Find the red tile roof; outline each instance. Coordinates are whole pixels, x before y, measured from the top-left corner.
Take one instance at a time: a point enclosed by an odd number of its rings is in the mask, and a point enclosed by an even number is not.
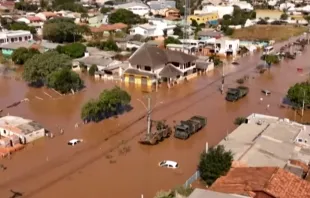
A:
[[[34,16],[30,16],[26,18],[32,22],[38,22],[43,20],[39,17]]]
[[[285,171],[284,169],[273,167],[242,167],[238,168],[233,168],[229,171],[227,175],[219,178],[209,189],[215,191],[226,193],[231,193],[250,196],[255,197],[258,193],[262,193],[267,194],[271,197],[278,198],[310,198],[310,183],[289,172]]]
[[[98,32],[111,31],[121,29],[127,28],[127,25],[122,23],[117,23],[115,24],[110,24],[104,25],[104,24],[98,27],[92,27],[90,28],[91,32],[95,33]]]

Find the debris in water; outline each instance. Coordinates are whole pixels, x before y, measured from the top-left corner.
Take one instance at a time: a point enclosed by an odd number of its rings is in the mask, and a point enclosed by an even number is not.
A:
[[[36,97],[37,99],[42,100],[44,99],[37,96]]]
[[[43,92],[43,93],[51,98],[54,98],[52,96],[45,92]]]

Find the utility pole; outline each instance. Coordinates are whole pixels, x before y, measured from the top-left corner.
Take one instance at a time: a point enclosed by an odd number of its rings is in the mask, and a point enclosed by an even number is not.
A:
[[[151,96],[148,96],[148,100],[147,113],[147,134],[149,135],[151,132]]]
[[[224,92],[224,83],[225,79],[224,68],[224,63],[222,66],[222,81],[221,90],[221,94],[225,93]]]

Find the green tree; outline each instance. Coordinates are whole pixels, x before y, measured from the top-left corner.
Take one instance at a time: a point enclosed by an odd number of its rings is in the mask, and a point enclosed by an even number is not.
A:
[[[283,20],[287,20],[288,19],[288,15],[286,13],[282,13],[284,14],[281,14],[280,19]]]
[[[24,11],[29,12],[37,11],[38,10],[38,6],[36,4],[32,4],[22,1],[20,2],[16,2],[14,7],[15,9]]]
[[[164,40],[164,44],[165,46],[169,44],[181,44],[181,41],[173,37],[169,37]]]
[[[305,102],[305,106],[309,106],[310,104],[310,83],[308,82],[304,82],[300,83],[296,83],[294,86],[290,87],[287,93],[287,97],[293,105],[293,106],[297,108],[301,108],[303,104],[303,100]]]
[[[36,34],[36,30],[35,27],[31,27],[26,24],[27,23],[21,22],[14,22],[12,23],[7,25],[6,28],[10,30],[24,30],[29,31],[33,34]]]
[[[191,26],[194,27],[198,27],[199,26],[197,22],[197,21],[192,19],[191,22]]]
[[[58,69],[63,68],[71,68],[71,60],[69,56],[62,54],[57,53],[59,52],[53,51],[49,51],[42,54],[39,54],[35,55],[26,62],[24,66],[23,79],[31,85],[36,86],[41,86],[45,84],[47,76]]]
[[[29,59],[33,57],[34,55],[39,54],[41,53],[38,50],[34,49],[29,49],[22,47],[17,49],[13,52],[12,57],[12,61],[16,64],[22,65],[23,64]]]
[[[90,70],[89,68],[89,72],[88,70],[90,76],[94,76],[96,71],[98,71],[98,69],[97,65],[93,64],[92,66],[91,64]]]
[[[97,100],[92,99],[83,106],[81,112],[81,117],[83,120],[92,121],[98,122],[104,118],[109,117],[113,115],[117,115],[119,113],[124,112],[126,107],[129,106],[131,100],[131,96],[125,91],[121,89],[118,87],[114,87],[113,89],[109,90],[105,90],[102,92]]]
[[[269,55],[265,55],[261,56],[261,60],[263,60],[267,63],[269,67],[273,64],[278,64],[280,61],[278,56],[273,54],[267,54]]]
[[[144,19],[140,18],[140,16],[135,14],[132,12],[128,10],[124,9],[117,9],[117,10],[109,15],[109,22],[112,24],[119,23],[123,23],[128,25],[132,25],[141,23],[148,22]]]
[[[105,14],[111,11],[112,9],[109,7],[102,7],[100,10],[101,13],[104,14]]]
[[[223,62],[218,55],[212,55],[208,58],[214,63],[214,66],[219,66],[223,64]]]
[[[226,174],[229,170],[231,167],[233,159],[233,154],[229,151],[225,151],[225,150],[224,146],[220,145],[219,146],[213,147],[209,149],[207,153],[205,151],[201,154],[199,163],[198,168],[200,172],[200,175],[203,181],[205,181],[208,186],[212,185],[215,181],[217,179],[221,176]]]
[[[183,37],[183,32],[181,27],[179,26],[177,26],[173,29],[174,35],[180,36],[178,37]]]
[[[62,53],[67,55],[71,57],[72,58],[78,58],[83,57],[86,50],[86,46],[81,43],[72,43],[63,46],[59,45],[56,49],[58,53]]]
[[[243,117],[238,117],[234,120],[234,124],[236,125],[240,125],[246,122],[247,118]]]
[[[47,83],[46,83],[49,88],[53,88],[63,94],[68,93],[72,90],[74,91],[78,91],[82,89],[84,87],[84,83],[81,79],[78,74],[72,71],[71,68],[65,67],[66,68],[61,68],[54,71],[47,76]]]
[[[43,27],[43,38],[50,41],[58,43],[69,42],[74,42],[79,40],[82,38],[81,35],[80,31],[79,26],[75,24],[73,20],[68,18],[57,18],[46,21]]]

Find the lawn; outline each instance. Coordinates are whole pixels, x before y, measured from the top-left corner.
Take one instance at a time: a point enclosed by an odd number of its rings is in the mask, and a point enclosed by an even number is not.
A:
[[[233,35],[230,37],[242,40],[270,40],[281,41],[286,40],[291,37],[299,35],[308,30],[305,26],[298,27],[291,25],[256,25],[250,27],[239,29],[234,31]]]

